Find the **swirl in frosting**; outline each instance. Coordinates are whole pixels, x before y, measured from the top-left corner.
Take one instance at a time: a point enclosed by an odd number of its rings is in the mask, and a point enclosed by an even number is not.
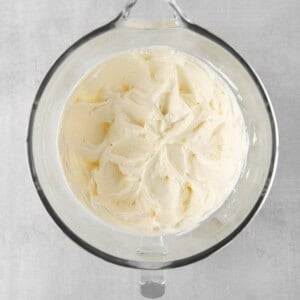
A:
[[[78,198],[95,214],[105,222],[120,229],[144,233],[160,233],[177,232],[194,226],[206,218],[220,206],[232,191],[239,177],[246,158],[248,145],[244,122],[236,97],[228,85],[214,69],[205,63],[185,54],[166,47],[152,47],[133,50],[119,54],[99,65],[80,82],[67,102],[62,116],[59,134],[59,151],[62,165],[69,185]]]

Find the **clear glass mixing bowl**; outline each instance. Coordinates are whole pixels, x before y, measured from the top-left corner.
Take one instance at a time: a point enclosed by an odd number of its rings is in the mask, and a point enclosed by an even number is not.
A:
[[[129,267],[154,270],[177,267],[191,263],[206,257],[230,242],[250,221],[261,206],[269,191],[275,172],[278,153],[278,136],[276,122],[271,103],[263,85],[253,70],[237,52],[222,40],[206,30],[191,23],[183,17],[180,11],[173,1],[153,0],[131,0],[115,20],[83,37],[64,52],[51,68],[41,84],[32,107],[28,133],[28,156],[32,177],[39,195],[48,212],[61,229],[75,242],[90,252],[110,262]],[[57,136],[60,119],[64,105],[74,87],[83,76],[101,62],[114,53],[134,48],[146,47],[154,45],[169,46],[190,54],[213,65],[231,86],[236,95],[244,117],[249,137],[249,149],[247,161],[244,171],[234,190],[226,201],[224,205],[192,231],[177,235],[173,234],[162,236],[140,236],[114,230],[104,224],[81,204],[68,187],[60,162],[57,145]]]

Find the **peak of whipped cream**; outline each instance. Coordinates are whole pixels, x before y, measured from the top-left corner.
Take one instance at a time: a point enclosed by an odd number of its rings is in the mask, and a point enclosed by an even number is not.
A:
[[[191,228],[214,212],[226,199],[234,187],[239,177],[246,158],[248,145],[244,122],[236,98],[228,85],[212,67],[188,55],[166,47],[153,47],[133,50],[116,55],[98,66],[80,81],[65,106],[59,132],[59,150],[61,161],[68,183],[75,194],[89,209],[106,223],[122,230],[143,233],[161,233],[177,232]]]

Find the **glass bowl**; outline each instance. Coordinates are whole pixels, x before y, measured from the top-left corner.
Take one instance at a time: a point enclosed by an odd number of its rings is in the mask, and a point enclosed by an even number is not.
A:
[[[278,131],[272,106],[264,86],[252,68],[232,47],[216,36],[184,18],[174,1],[160,1],[133,0],[128,2],[125,8],[113,21],[81,38],[62,54],[50,69],[41,84],[32,107],[28,132],[28,156],[32,177],[38,193],[48,212],[65,234],[82,247],[93,254],[113,263],[129,267],[154,270],[177,267],[192,263],[206,257],[227,244],[245,227],[257,212],[266,198],[274,177],[278,154]],[[77,200],[67,184],[60,162],[57,145],[57,136],[60,119],[65,103],[75,86],[82,77],[97,65],[115,53],[134,48],[146,47],[156,45],[169,46],[210,63],[230,85],[237,97],[245,122],[249,138],[249,150],[246,164],[242,174],[234,190],[223,205],[214,213],[193,230],[185,233],[160,236],[142,236],[118,231],[104,224]]]

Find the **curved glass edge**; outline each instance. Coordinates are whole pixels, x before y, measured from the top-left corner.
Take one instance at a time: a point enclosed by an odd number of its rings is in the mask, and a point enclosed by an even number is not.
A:
[[[252,209],[247,216],[232,233],[216,244],[202,252],[189,257],[169,262],[162,262],[158,268],[156,261],[150,266],[146,266],[141,262],[128,260],[111,255],[96,248],[83,240],[70,229],[60,218],[52,207],[41,187],[36,170],[34,161],[32,139],[35,117],[39,102],[45,89],[54,73],[68,56],[75,50],[87,41],[116,27],[117,22],[124,16],[121,12],[115,19],[103,26],[94,30],[81,38],[68,48],[54,63],[45,76],[38,90],[33,103],[30,115],[27,138],[27,154],[31,176],[38,194],[46,210],[61,230],[74,242],[92,254],[107,261],[121,266],[140,269],[166,269],[178,267],[190,264],[205,258],[229,244],[250,222],[259,210],[269,194],[275,176],[278,159],[278,150],[279,140],[277,123],[272,105],[266,90],[262,82],[254,70],[244,59],[241,55],[228,44],[220,38],[203,28],[195,24],[191,23],[185,18],[181,18],[184,27],[188,29],[204,36],[220,45],[235,57],[244,67],[256,85],[264,101],[268,114],[272,132],[272,151],[270,165],[266,180],[260,195]]]

